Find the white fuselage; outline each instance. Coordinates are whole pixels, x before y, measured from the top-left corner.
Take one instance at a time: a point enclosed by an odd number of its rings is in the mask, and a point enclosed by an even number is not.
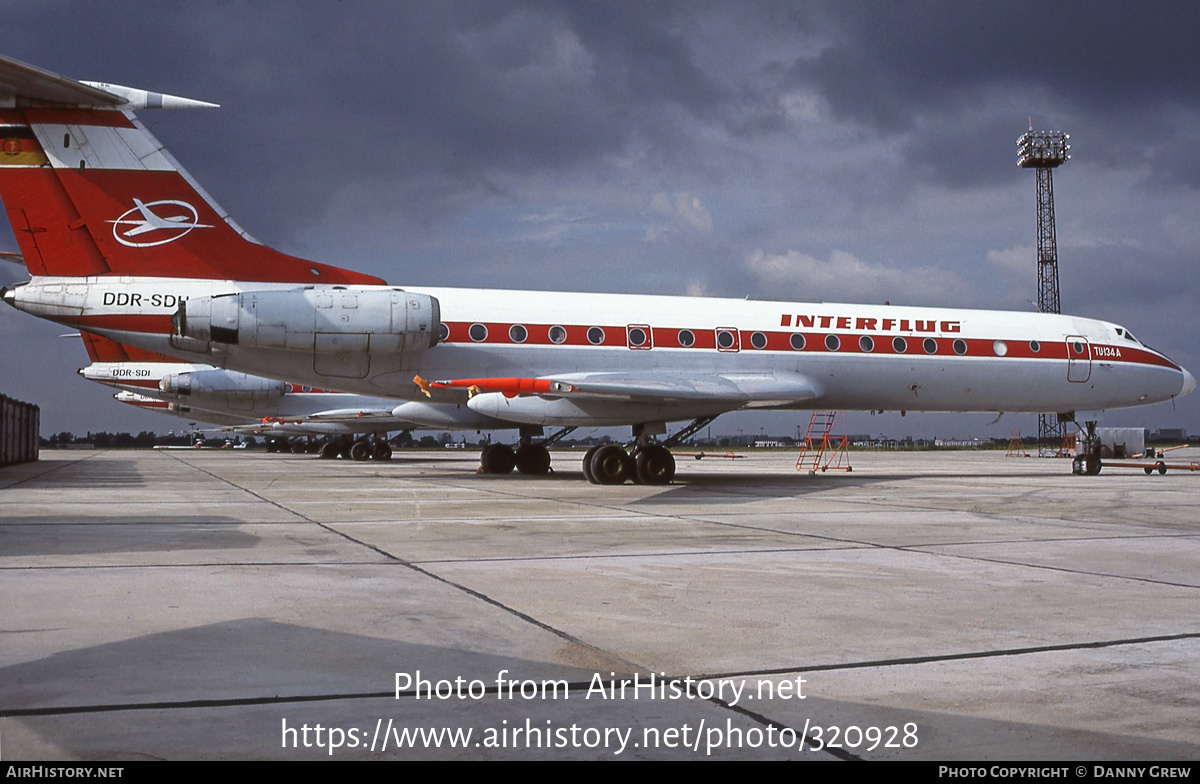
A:
[[[191,279],[116,277],[36,278],[5,296],[20,309],[150,350],[294,383],[408,400],[425,400],[414,379],[593,376],[686,378],[701,375],[804,378],[812,394],[738,403],[722,398],[608,400],[510,396],[478,410],[511,422],[533,424],[619,424],[690,419],[745,407],[863,410],[1058,412],[1126,407],[1164,401],[1188,392],[1196,385],[1190,374],[1116,325],[1099,320],[1052,314],[828,303],[801,303],[680,297],[470,289],[404,288],[436,299],[446,334],[438,344],[422,350],[371,350],[370,345],[337,360],[301,347],[281,350],[175,336],[171,320],[185,300],[241,292],[300,290],[297,285]],[[392,286],[316,287],[332,295],[335,311],[356,292],[402,290]],[[433,402],[464,402],[464,390],[436,391]]]

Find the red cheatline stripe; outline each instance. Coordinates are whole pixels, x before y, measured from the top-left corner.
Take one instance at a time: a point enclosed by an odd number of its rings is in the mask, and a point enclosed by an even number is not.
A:
[[[109,385],[126,387],[127,386],[133,386],[155,390],[159,390],[159,382],[156,380],[142,380],[126,379],[111,378],[107,379],[92,379]]]
[[[127,402],[139,407],[150,408],[161,408],[165,409],[169,407],[170,403],[163,401],[146,401],[137,400],[133,401],[122,401]]]
[[[857,334],[770,332],[739,331],[740,351],[753,353],[754,334],[761,334],[767,339],[763,351],[794,353],[819,353],[901,355],[915,357],[935,356],[945,358],[963,357],[1000,359],[995,352],[996,339],[906,336],[906,351],[898,352],[893,342],[894,336],[872,336],[873,350],[865,351]],[[58,319],[62,322],[79,327],[170,335],[173,329],[170,315],[138,314],[101,314]],[[1153,365],[1179,370],[1179,366],[1162,356],[1144,349],[1118,345],[1089,343],[1093,361],[1099,362]],[[1007,348],[1006,358],[1065,360],[1070,352],[1065,341],[1056,340],[1040,344],[1038,351],[1034,351],[1029,341],[1001,341]],[[446,323],[450,334],[445,342],[466,344],[480,342],[490,345],[514,345],[508,335],[509,324],[488,323],[488,337],[483,341],[473,341],[467,336],[471,324],[464,322]],[[504,381],[517,394],[527,392],[549,392],[549,386],[545,390],[520,387],[520,383],[550,384],[542,379],[507,378],[458,380],[434,385],[468,387],[473,385],[489,391],[506,391],[495,385]],[[568,337],[561,345],[574,347],[594,345],[586,338],[591,327],[562,325]],[[547,336],[551,325],[526,325],[528,336],[523,345],[554,345]],[[606,338],[598,345],[613,348],[626,346],[625,327],[602,327]],[[688,349],[716,349],[716,330],[691,330],[696,340]],[[654,329],[657,334],[653,341],[656,348],[674,347],[679,329]],[[802,334],[805,340],[804,348],[797,352],[789,343],[793,334]],[[841,342],[835,353],[826,344],[826,337],[834,334]],[[924,343],[927,339],[937,343],[932,355],[925,351]],[[961,354],[955,351],[955,342],[962,340],[966,350]],[[1086,355],[1074,358],[1081,362],[1088,361]],[[1117,352],[1120,356],[1109,356],[1104,352]]]
[[[732,330],[737,333],[740,352],[770,351],[792,353],[824,353],[987,358],[1002,358],[995,350],[997,342],[1003,343],[1006,350],[1004,357],[1026,359],[1067,360],[1069,351],[1065,340],[1042,341],[1035,352],[1031,341],[984,338],[961,338],[940,336],[842,333]],[[627,325],[524,325],[527,336],[522,345],[555,345],[548,334],[554,326],[562,327],[566,337],[561,346],[597,346],[614,348],[627,346]],[[444,342],[466,344],[515,345],[508,335],[512,323],[491,322],[445,322],[450,334]],[[717,329],[651,328],[653,348],[712,350],[717,347]],[[1166,358],[1145,349],[1113,344],[1091,343],[1093,361],[1154,365],[1179,370],[1178,366]],[[473,341],[468,332],[474,323],[482,323],[487,329],[487,337],[482,341]],[[690,346],[679,345],[679,332],[689,331],[694,339]],[[588,332],[598,328],[604,333],[600,343],[590,342]],[[803,349],[796,350],[790,343],[794,334],[804,337]],[[830,335],[838,337],[838,348],[834,352],[825,343]],[[925,350],[924,340],[934,340],[936,350],[931,354]],[[864,350],[859,340],[863,337],[871,338],[870,350]],[[761,335],[765,342],[761,349],[754,347],[755,335]],[[965,344],[965,351],[959,355],[954,344],[960,340]],[[903,350],[898,351],[894,341],[898,336],[904,340]],[[1106,351],[1119,352],[1120,356],[1104,355]],[[1086,354],[1075,359],[1087,362]]]
[[[165,335],[174,332],[170,315],[150,314],[87,314],[77,316],[56,318],[58,322],[79,327]]]

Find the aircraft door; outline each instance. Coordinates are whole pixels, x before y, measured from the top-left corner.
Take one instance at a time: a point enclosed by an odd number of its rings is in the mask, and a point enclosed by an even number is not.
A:
[[[1090,346],[1086,338],[1079,336],[1067,336],[1066,345],[1068,362],[1067,371],[1068,381],[1076,383],[1084,383],[1090,379],[1091,369],[1091,357]]]

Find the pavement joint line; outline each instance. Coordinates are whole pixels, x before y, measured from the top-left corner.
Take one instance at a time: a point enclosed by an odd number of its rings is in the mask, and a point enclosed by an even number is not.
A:
[[[976,515],[983,519],[1007,521],[1017,520],[1028,522],[1037,522],[1044,521],[1053,525],[1078,527],[1091,530],[1097,526],[1115,524],[1092,520],[1073,520],[1035,515],[1023,515],[1017,518],[989,509],[966,509],[898,501],[889,504],[884,498],[877,501],[865,502],[861,499],[846,498],[838,500],[849,505],[859,505],[875,506],[890,510],[937,512],[954,511]],[[1122,524],[1130,524],[1126,521],[1115,521]],[[1041,495],[1031,493],[1030,496]],[[1133,525],[1139,524],[1134,520]]]
[[[978,542],[938,543],[924,546],[918,545],[896,546],[818,534],[779,530],[775,528],[722,521],[705,520],[682,514],[665,514],[598,503],[589,503],[568,499],[550,499],[540,495],[536,500],[571,504],[578,506],[604,509],[611,512],[619,509],[631,518],[673,519],[681,522],[721,526],[759,532],[770,532],[786,536],[801,536],[838,543],[848,550],[863,549],[888,549],[900,552],[917,552],[933,556],[945,556],[970,560],[1099,577],[1121,579],[1186,588],[1197,587],[1191,585],[1130,576],[1077,570],[955,553],[944,553],[921,548],[969,546]],[[166,454],[182,464],[227,484],[306,522],[320,527],[355,544],[365,547],[388,559],[401,563],[416,571],[467,592],[504,610],[518,615],[528,622],[582,645],[587,645],[562,631],[547,625],[492,598],[418,567],[417,563],[402,558],[332,527],[348,523],[329,523],[318,521],[225,478],[185,461],[178,455],[166,451]],[[497,559],[507,561],[528,560],[532,561],[611,557],[625,558],[640,557],[672,557],[687,553],[669,553],[648,555],[642,554],[626,554],[618,556],[591,555],[587,556],[542,556],[529,558]],[[829,548],[768,548],[760,550],[749,550],[743,552],[790,552],[821,551]],[[418,563],[468,563],[485,562],[493,559],[477,559],[469,561],[445,559],[430,559]],[[527,497],[510,492],[489,488],[485,491],[493,495],[513,496],[515,500],[529,501]],[[1001,517],[995,513],[976,512],[985,517]],[[1072,541],[1068,537],[1048,541]],[[450,482],[453,487],[465,487],[460,483]],[[1164,535],[1167,538],[1189,534]],[[1142,537],[1107,537],[1117,539]],[[742,551],[721,551],[735,554]],[[11,567],[16,568],[47,568],[43,567]],[[39,475],[44,476],[58,467]],[[192,566],[192,564],[179,564],[178,566]],[[910,506],[905,508],[931,508]],[[1079,541],[1096,541],[1086,538]],[[851,503],[855,503],[854,499],[847,499]],[[63,464],[70,465],[77,461]]]
[[[531,500],[569,504],[579,507],[602,509],[609,512],[623,512],[624,516],[654,519],[669,519],[699,525],[712,525],[759,532],[767,531],[787,536],[802,536],[844,543],[854,541],[808,533],[801,533],[793,531],[785,531],[774,528],[721,521],[708,520],[680,513],[670,514],[595,502],[586,502],[575,499],[549,499],[538,495],[531,499],[527,496],[518,496],[514,493],[505,493],[501,491],[492,491],[498,495],[513,496],[515,500],[522,500],[527,503]],[[857,543],[865,547],[874,547],[879,546],[869,543]]]
[[[536,495],[535,500],[562,503],[585,507],[593,507],[613,511],[620,511],[630,516],[634,515],[676,520],[761,531],[769,531],[785,535],[802,535],[842,543],[853,543],[863,547],[876,547],[889,548],[889,546],[836,537],[824,537],[818,534],[784,531],[774,528],[698,518],[682,514],[666,514],[621,506],[561,498],[548,498]],[[897,508],[895,504],[890,504],[883,498],[867,501],[849,498],[842,501],[850,504],[878,506],[889,510]],[[1071,521],[1053,520],[1056,525],[1071,525],[1094,531],[1097,523],[1090,521]],[[1008,521],[1005,516],[997,512],[974,510],[970,512],[986,519]],[[917,511],[947,511],[941,507],[925,505],[904,505],[903,509]],[[513,495],[516,500],[529,501],[530,497],[488,488],[490,492],[500,495]],[[733,494],[762,500],[751,494],[728,490]],[[1043,518],[1034,516],[1028,519],[1036,521]],[[451,484],[456,487],[466,487],[461,484]],[[1177,534],[1184,537],[1188,534]]]
[[[909,657],[797,666],[782,667],[732,673],[715,673],[697,676],[713,680],[790,674],[795,673],[823,672],[930,664],[1070,651],[1089,650],[1200,639],[1200,632],[1184,632],[1175,634],[1034,646]]]
[[[809,672],[858,669],[870,667],[915,665],[934,662],[951,661],[1059,651],[1081,650],[1111,647],[1122,645],[1200,638],[1200,632],[1174,635],[1031,647],[1014,649],[1002,649],[951,654],[901,658],[874,661],[819,665],[812,667],[802,667],[774,668],[756,673],[739,673],[732,676],[781,674],[795,672]],[[180,463],[208,475],[304,521],[317,526],[346,540],[380,554],[390,562],[407,567],[430,578],[458,589],[538,626],[556,635],[585,646],[611,659],[620,661],[620,657],[574,639],[559,630],[511,608],[485,594],[456,583],[419,566],[331,527],[336,524],[322,523],[226,479],[187,462],[177,455],[171,455]],[[635,515],[639,518],[680,520],[699,525],[706,524],[760,532],[769,531],[786,536],[802,536],[858,546],[844,549],[873,549],[915,553],[936,557],[947,555],[970,560],[990,560],[981,558],[951,553],[934,552],[918,549],[914,546],[883,545],[851,539],[823,536],[794,531],[780,531],[776,529],[718,521],[700,519],[682,514],[666,514],[626,506],[617,508],[627,515]],[[188,707],[193,705],[216,704],[234,705],[259,704],[281,701],[298,702],[352,698],[371,695],[342,695],[315,695],[310,697],[260,698],[253,700],[192,701],[176,703],[162,703],[160,707]],[[585,504],[576,499],[520,496],[513,499],[522,503],[537,502],[561,503],[581,507],[594,506],[612,511],[613,507],[600,504]],[[763,724],[780,726],[766,717],[739,709],[715,698],[707,701],[731,711],[736,711]],[[885,503],[885,499],[876,498],[867,502],[862,502],[849,498],[842,501],[852,505],[868,503],[872,506],[894,509],[899,505]],[[61,712],[87,712],[94,709],[81,706],[64,709],[27,709],[36,711]],[[470,489],[481,494],[510,495],[494,487],[482,488],[474,485]],[[900,506],[900,508],[948,511],[943,508],[923,504],[915,507]],[[1135,538],[1175,538],[1171,535],[1148,535],[1132,537],[1107,537],[1116,539]],[[139,705],[107,707],[111,710],[138,710],[144,707]],[[1040,568],[1054,568],[1006,561],[995,561],[1002,564]],[[977,542],[959,542],[955,543],[938,543],[929,546],[966,546]],[[749,494],[731,491],[727,488],[720,488],[721,492],[741,497]],[[341,566],[341,562],[315,564],[305,561],[306,565],[327,566]],[[970,513],[996,518],[1003,516],[974,510]],[[823,548],[805,548],[800,552],[821,552]],[[795,552],[795,548],[780,548],[775,552]],[[390,692],[382,692],[377,696],[391,698],[395,696]],[[707,488],[697,487],[697,495],[704,495]],[[567,557],[572,556],[546,556],[537,560]],[[669,553],[670,556],[689,555],[686,553]],[[636,504],[640,499],[627,499],[632,504]],[[1081,537],[1079,541],[1093,541],[1087,537]],[[634,667],[633,671],[642,671],[647,668]],[[701,676],[711,678],[732,677],[727,676]],[[15,715],[10,713],[0,712],[0,716]],[[797,501],[798,495],[792,495],[789,499]],[[1082,525],[1084,521],[1068,521]],[[1072,537],[1060,541],[1075,541]],[[436,487],[439,483],[431,481],[431,485]],[[837,487],[843,487],[846,483],[838,483]],[[614,557],[610,556],[586,556],[591,557]],[[896,477],[903,480],[909,477]],[[451,485],[465,488],[464,485]],[[1061,525],[1065,521],[1056,521]]]
[[[448,586],[497,608],[564,640],[616,661],[625,662],[622,657],[587,643],[528,614],[507,605],[481,592],[434,573],[420,566],[372,544],[367,543],[285,507],[279,503],[263,497],[252,491],[241,487],[230,480],[183,461],[179,456],[171,454],[171,457],[186,465],[219,481],[225,482],[269,504],[302,518],[327,531],[374,552],[411,570],[428,578]]]
[[[1067,536],[1021,539],[995,539],[971,541],[947,542],[940,542],[934,541],[914,544],[905,546],[915,548],[949,546],[953,547],[979,545],[1028,544],[1064,543],[1072,542],[1083,543],[1134,540],[1141,540],[1195,538],[1197,534],[1193,532],[1174,533],[1123,535],[1075,536]]]
[[[803,536],[845,545],[849,549],[878,549],[902,552],[918,552],[936,557],[943,556],[1003,564],[1011,566],[1050,570],[1092,576],[1168,585],[1174,587],[1192,588],[1196,586],[1159,581],[1148,578],[1087,572],[1056,567],[948,553],[939,553],[907,546],[888,545],[811,533],[804,533],[729,522],[703,520],[681,514],[663,514],[633,509],[636,514],[659,519],[671,519],[697,524],[707,524],[754,531],[768,531],[786,536]],[[180,462],[216,479],[227,483],[263,501],[304,519],[350,541],[372,550],[387,558],[395,560],[432,578],[441,580],[509,612],[516,614],[529,622],[581,645],[587,645],[564,632],[554,628],[492,598],[418,567],[416,564],[335,529],[328,524],[310,518],[224,478],[182,460],[179,456],[167,453]],[[614,506],[598,503],[573,502],[539,496],[535,500],[573,503],[577,506],[600,508],[613,512]],[[488,488],[492,495],[512,496],[516,494]],[[422,561],[421,563],[446,563],[446,561]],[[936,546],[953,546],[942,544]]]
[[[566,504],[578,507],[603,509],[608,512],[621,512],[623,516],[631,518],[671,519],[696,524],[713,525],[755,531],[769,531],[787,536],[805,536],[843,543],[855,541],[812,534],[802,534],[792,531],[782,531],[775,529],[728,522],[707,520],[682,514],[664,514],[657,512],[595,502],[586,502],[578,499],[550,498],[540,495],[531,497],[500,489],[486,488],[483,493],[508,497],[525,504],[537,501]],[[264,501],[323,527],[326,525],[264,497],[231,481],[181,460],[178,455],[171,454],[172,457],[218,480],[226,482]],[[461,480],[446,480],[440,483],[430,480],[431,484],[435,484],[463,489],[467,487]],[[345,534],[336,532],[366,547],[373,547]],[[865,547],[879,547],[870,543],[857,543]]]
[[[625,560],[647,558],[663,558],[709,556],[728,556],[777,553],[818,553],[849,552],[863,550],[872,550],[876,548],[861,546],[846,546],[844,547],[791,547],[769,548],[739,548],[703,550],[660,551],[628,553],[600,553],[476,558],[472,559],[452,559],[448,558],[422,559],[413,563],[428,564],[458,564],[556,561],[608,559],[613,560]]]
[[[990,563],[1080,575],[1183,588],[1198,589],[1199,585],[1161,580],[1133,575],[1088,571],[1047,564],[1041,564],[972,555],[967,554],[918,549],[911,546],[896,547],[900,551],[919,552],[931,555],[955,558],[972,561]]]
[[[661,676],[663,681],[682,680],[688,676],[695,680],[730,680],[802,673],[843,671],[889,667],[909,666],[1082,650],[1095,650],[1107,648],[1200,639],[1200,631],[1177,634],[989,650],[849,662],[791,666],[765,669],[698,674]],[[0,708],[0,717],[8,718],[73,714],[147,710],[164,710],[339,701],[359,699],[396,699],[395,691],[373,691],[279,696],[167,701],[113,703],[33,708]],[[734,706],[714,697],[706,701],[755,719],[765,724],[780,725],[765,716]],[[652,668],[631,665],[631,670],[622,673],[622,678],[637,674],[653,674]],[[571,690],[580,690],[590,685],[589,681],[567,682]],[[485,693],[496,693],[496,687],[486,687]],[[416,695],[401,693],[402,697]]]
[[[442,565],[585,560],[622,560],[710,556],[730,556],[756,554],[847,553],[888,549],[936,557],[943,556],[994,563],[1008,566],[1055,570],[1073,574],[1130,580],[1183,588],[1196,588],[1200,586],[1110,573],[1081,571],[1058,567],[926,549],[937,547],[961,547],[991,543],[962,542],[901,546],[858,544],[830,547],[735,548],[704,550],[656,551],[626,553],[590,553],[468,558],[431,558],[406,561],[386,552],[379,552],[396,566]],[[134,568],[232,568],[307,567],[322,568],[346,566],[381,566],[380,562],[356,560],[307,561],[282,560],[278,561],[214,561],[167,563],[138,563],[119,565],[36,564],[21,566],[0,566],[0,571],[41,570],[114,570]],[[1092,539],[1065,539],[1056,541],[1076,541],[1088,544]],[[345,536],[354,544],[372,547]],[[308,523],[292,522],[287,525],[300,525]]]

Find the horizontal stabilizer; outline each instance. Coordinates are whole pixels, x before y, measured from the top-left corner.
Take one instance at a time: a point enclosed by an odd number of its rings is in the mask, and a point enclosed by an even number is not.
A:
[[[76,81],[7,57],[0,57],[0,108],[11,108],[21,105],[47,104],[80,107],[117,109],[125,102],[124,98],[99,88]]]
[[[11,58],[0,56],[0,108],[43,107],[50,106],[118,110],[152,108],[206,108],[218,106],[211,103],[107,83],[77,81]]]
[[[160,108],[172,109],[181,108],[219,108],[219,104],[193,99],[118,85],[106,83],[83,81],[82,84],[96,88],[124,99],[124,103],[116,108],[134,110]]]

